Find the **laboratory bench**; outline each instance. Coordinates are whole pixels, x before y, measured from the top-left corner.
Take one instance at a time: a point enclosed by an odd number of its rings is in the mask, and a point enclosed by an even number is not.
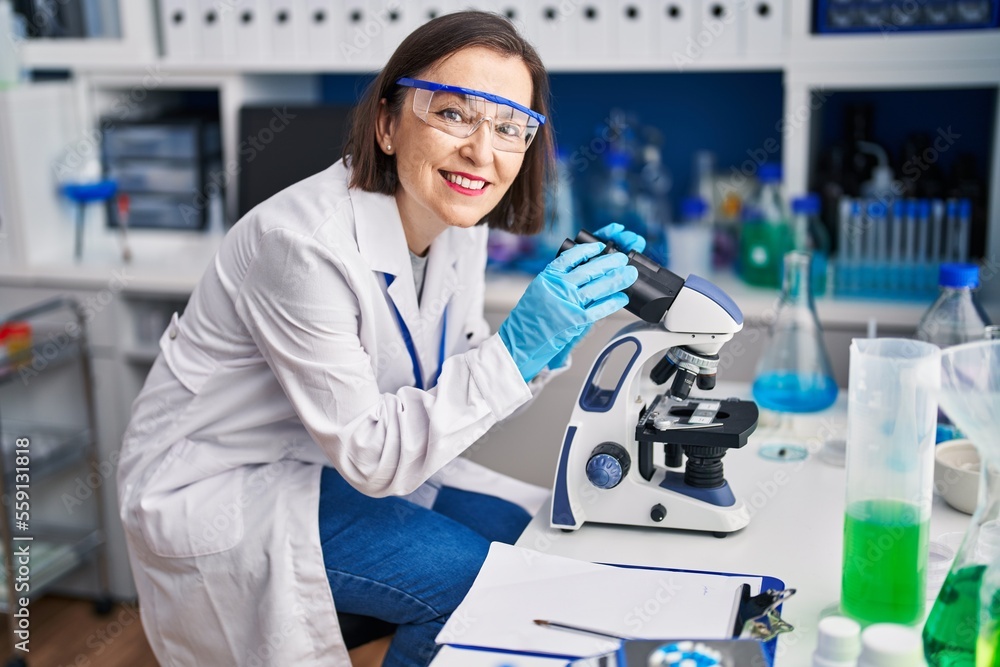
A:
[[[822,454],[825,439],[846,427],[846,398],[843,391],[835,406],[823,412],[795,417],[793,438],[772,428],[758,428],[744,448],[729,451],[723,459],[725,474],[736,495],[746,502],[751,516],[750,525],[721,539],[707,533],[649,528],[586,524],[573,533],[550,528],[548,502],[534,517],[517,542],[517,546],[547,554],[601,563],[772,576],[798,592],[783,605],[781,616],[796,628],[793,632],[779,636],[774,667],[809,665],[816,645],[817,626],[822,617],[837,612],[840,595],[844,515],[846,500],[845,468],[827,463]],[[949,533],[965,533],[971,517],[952,508],[935,494],[929,535],[932,540]],[[774,441],[801,443],[809,453],[804,460],[779,461],[761,456],[761,448]],[[720,382],[719,387],[708,395],[749,397],[749,385]],[[928,600],[925,613],[929,613],[934,600]]]

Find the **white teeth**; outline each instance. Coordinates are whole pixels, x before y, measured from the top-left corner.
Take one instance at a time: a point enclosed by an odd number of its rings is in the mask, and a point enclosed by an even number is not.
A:
[[[482,189],[486,184],[486,182],[481,180],[471,180],[453,173],[447,173],[446,178],[453,183],[458,184],[467,189],[478,190]]]

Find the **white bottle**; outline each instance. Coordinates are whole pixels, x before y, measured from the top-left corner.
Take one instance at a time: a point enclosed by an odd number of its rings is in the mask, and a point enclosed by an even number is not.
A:
[[[925,667],[922,639],[918,631],[910,627],[888,623],[880,623],[866,627],[861,636],[862,650],[856,667]]]
[[[812,659],[812,667],[856,667],[859,654],[861,649],[860,640],[861,629],[859,624],[853,620],[839,616],[830,616],[821,620],[818,627],[818,637],[817,646]]]

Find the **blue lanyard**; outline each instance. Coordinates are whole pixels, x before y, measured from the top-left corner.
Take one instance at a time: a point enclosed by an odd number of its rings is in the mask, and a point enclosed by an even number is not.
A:
[[[392,303],[393,308],[404,339],[406,347],[410,355],[417,389],[424,390],[423,375],[412,337],[397,307]],[[442,314],[442,333],[439,348],[439,362],[437,371],[428,389],[436,385],[440,375],[445,357],[445,345],[447,329],[447,305]],[[384,273],[387,288],[394,282],[395,278],[392,274]]]

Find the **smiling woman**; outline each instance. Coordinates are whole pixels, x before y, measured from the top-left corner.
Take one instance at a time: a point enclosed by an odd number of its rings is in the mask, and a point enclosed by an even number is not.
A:
[[[118,471],[119,499],[148,639],[162,665],[349,666],[347,649],[388,629],[395,629],[383,665],[417,667],[430,663],[440,629],[469,589],[493,541],[513,543],[548,494],[544,490],[497,474],[458,456],[491,428],[530,401],[552,376],[564,369],[569,351],[593,323],[623,307],[636,274],[622,253],[602,255],[603,243],[580,244],[556,258],[533,282],[496,334],[483,317],[488,227],[531,235],[544,224],[544,191],[552,163],[552,133],[547,121],[548,77],[534,49],[499,15],[463,11],[430,21],[404,40],[356,109],[343,160],[260,203],[233,226],[188,304],[161,339],[161,352],[134,406]],[[642,250],[645,241],[615,224],[594,234],[626,250]],[[360,636],[346,631],[360,621],[368,625]]]

